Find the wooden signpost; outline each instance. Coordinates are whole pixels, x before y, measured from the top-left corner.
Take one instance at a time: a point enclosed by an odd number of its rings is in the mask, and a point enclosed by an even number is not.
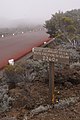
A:
[[[69,64],[69,52],[66,52],[66,51],[62,49],[58,50],[59,49],[53,49],[47,48],[35,47],[35,49],[34,47],[32,51],[33,53],[33,59],[36,60],[40,60],[44,61],[49,62],[49,70],[50,68],[49,73],[49,87],[50,101],[53,105],[54,103],[54,63]]]

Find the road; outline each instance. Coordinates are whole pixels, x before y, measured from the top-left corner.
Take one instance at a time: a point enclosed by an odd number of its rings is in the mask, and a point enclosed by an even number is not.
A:
[[[45,31],[39,31],[35,32],[28,32],[26,33],[13,36],[3,37],[5,38],[0,38],[0,69],[3,68],[7,63],[8,65],[8,60],[14,58],[12,59],[17,60],[23,56],[30,52],[33,47],[42,45],[43,43],[44,42],[49,40],[48,36]]]

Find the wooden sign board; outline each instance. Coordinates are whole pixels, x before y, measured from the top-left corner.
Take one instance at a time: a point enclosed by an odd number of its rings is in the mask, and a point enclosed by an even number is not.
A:
[[[38,60],[42,60],[48,62],[49,62],[49,69],[50,67],[49,74],[49,89],[50,93],[49,91],[50,98],[49,96],[50,100],[50,103],[54,104],[54,98],[55,100],[54,93],[54,63],[57,62],[58,63],[69,64],[69,53],[65,51],[67,50],[59,49],[53,49],[47,48],[35,47],[37,48],[33,48],[32,53],[33,51],[33,59]]]
[[[38,60],[42,60],[48,62],[55,62],[60,63],[69,64],[69,52],[64,51],[66,50],[59,49],[61,50],[56,49],[44,48],[39,47],[35,47],[33,53],[33,59]]]

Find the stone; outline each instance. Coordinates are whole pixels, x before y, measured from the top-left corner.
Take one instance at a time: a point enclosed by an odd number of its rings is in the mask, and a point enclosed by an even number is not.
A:
[[[0,120],[18,120],[14,117],[5,117]]]
[[[39,107],[34,109],[30,112],[30,116],[33,116],[38,114],[42,112],[44,112],[52,108],[53,107],[49,105],[45,106],[41,105]]]
[[[71,97],[67,98],[63,100],[59,100],[58,104],[54,104],[54,108],[59,109],[63,109],[70,106],[71,105],[75,104],[80,98],[78,97]]]

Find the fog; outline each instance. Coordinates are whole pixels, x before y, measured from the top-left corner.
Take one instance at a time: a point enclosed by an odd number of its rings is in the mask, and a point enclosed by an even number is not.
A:
[[[65,11],[73,9],[79,9],[80,7],[80,0],[0,0],[0,27],[8,27],[17,26],[21,24],[42,24],[46,21],[44,20],[50,19],[52,13],[53,15],[54,13],[60,11],[58,10],[63,11]]]

